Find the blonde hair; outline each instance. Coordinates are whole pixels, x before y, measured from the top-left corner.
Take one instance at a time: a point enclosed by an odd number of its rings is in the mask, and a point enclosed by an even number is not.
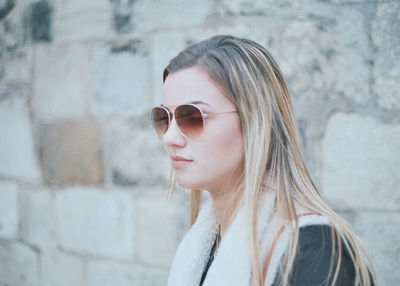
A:
[[[295,221],[295,225],[288,224],[291,235],[287,251],[283,259],[284,268],[282,278],[282,285],[288,285],[290,272],[293,266],[299,238],[299,230],[295,202],[311,211],[328,217],[332,231],[333,251],[337,251],[338,260],[335,267],[331,262],[331,269],[334,273],[332,285],[336,282],[339,274],[343,245],[348,249],[355,268],[355,285],[371,286],[375,278],[366,256],[355,235],[346,222],[341,218],[323,201],[314,184],[302,158],[299,136],[290,96],[287,85],[277,64],[267,50],[253,41],[228,35],[218,35],[188,47],[171,60],[163,74],[163,82],[169,74],[185,68],[196,66],[205,70],[208,74],[236,106],[239,113],[244,142],[244,166],[242,186],[243,196],[236,209],[236,213],[243,204],[247,206],[250,216],[249,226],[252,258],[252,286],[262,285],[262,265],[256,227],[260,199],[263,193],[269,190],[268,186],[273,186],[276,191],[276,199],[275,206],[286,221]],[[202,194],[202,190],[191,190],[191,205],[190,224],[194,224],[199,211]],[[171,198],[175,185],[172,169],[171,171],[168,200]]]

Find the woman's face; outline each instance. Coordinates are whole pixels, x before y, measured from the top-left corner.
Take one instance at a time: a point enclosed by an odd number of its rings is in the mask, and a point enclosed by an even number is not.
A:
[[[236,110],[235,106],[222,92],[203,70],[198,67],[191,67],[169,74],[165,81],[163,88],[163,105],[173,113],[176,107],[183,104],[193,103],[202,109],[204,113],[210,114],[205,121],[204,130],[198,139],[189,139],[181,133],[174,118],[163,138],[163,142],[170,157],[172,166],[174,168],[176,181],[182,188],[214,190],[229,189],[236,183],[243,169],[244,148],[243,139],[240,123],[239,114],[234,112],[214,115],[211,114]],[[175,160],[177,155],[187,160]]]

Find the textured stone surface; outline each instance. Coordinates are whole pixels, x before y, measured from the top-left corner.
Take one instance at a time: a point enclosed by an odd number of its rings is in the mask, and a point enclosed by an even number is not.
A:
[[[165,182],[169,176],[170,164],[163,146],[161,142],[151,128],[150,118],[147,116],[139,120],[108,120],[104,122],[105,144],[106,152],[108,155],[107,160],[111,170],[113,183],[122,186],[133,186],[139,184],[151,184]]]
[[[398,169],[400,162],[400,155],[398,151],[400,144],[400,126],[393,124],[384,124],[370,117],[351,114],[336,114],[330,119],[323,143],[323,194],[339,208],[399,209],[400,201],[400,176]]]
[[[154,30],[191,27],[207,23],[208,16],[213,13],[215,8],[214,1],[210,0],[198,1],[192,0],[188,1],[176,0],[167,1],[145,0],[136,0],[133,6],[132,24],[135,30],[142,32],[148,32]]]
[[[23,186],[21,194],[21,229],[22,239],[26,242],[42,249],[51,248],[57,246],[57,232],[56,234],[57,227],[55,218],[54,203],[51,191],[43,188]]]
[[[0,89],[0,128],[1,132],[0,141],[0,176],[18,179],[25,181],[40,182],[41,177],[34,150],[31,126],[26,100],[24,95],[24,91],[20,90],[4,90]]]
[[[107,262],[97,262],[89,263],[88,270],[88,277],[87,286],[109,286],[116,285],[120,286],[143,285],[153,285],[157,286],[166,285],[167,281],[167,276],[168,274],[166,270],[148,266],[144,266],[139,264],[127,264]]]
[[[360,237],[362,244],[366,250],[373,264],[377,277],[378,282],[377,285],[398,285],[399,279],[396,274],[400,266],[400,238],[398,234],[400,233],[400,212],[388,212],[384,213],[378,212],[357,212],[353,214],[353,219],[351,220],[351,224],[356,232]]]
[[[18,208],[18,195],[19,193],[17,184],[13,182],[9,181],[0,181],[0,238],[10,239],[14,239],[17,237],[19,217]]]
[[[339,100],[344,96],[347,100],[364,105],[370,98],[369,93],[369,70],[367,60],[369,56],[368,39],[363,21],[364,17],[360,12],[351,9],[335,10],[335,15],[323,14],[310,14],[288,21],[282,19],[272,22],[270,28],[272,32],[271,43],[271,52],[279,61],[280,66],[289,84],[290,89],[295,97],[305,97],[309,100],[324,98],[333,102]]]
[[[13,285],[24,286],[39,285],[39,267],[37,254],[30,248],[26,246],[19,243],[0,242],[0,269],[1,285]]]
[[[173,31],[161,33],[153,34],[151,38],[151,49],[150,51],[152,67],[151,68],[153,79],[152,77],[153,85],[152,83],[153,91],[152,106],[157,106],[161,104],[162,100],[162,88],[163,72],[164,68],[168,65],[169,61],[179,53],[185,46],[185,36],[183,32],[179,31]]]
[[[379,105],[387,109],[400,109],[400,93],[399,89],[400,67],[400,2],[396,1],[389,3],[378,3],[376,14],[372,22],[372,39],[377,51],[375,54],[375,63],[374,76],[376,77],[375,92],[378,97],[378,101]]]
[[[34,69],[35,79],[33,83],[33,93],[32,104],[35,114],[38,118],[47,120],[51,119],[60,118],[83,117],[86,113],[88,106],[88,97],[90,90],[90,73],[91,69],[90,60],[90,51],[87,45],[78,45],[50,46],[39,46],[35,52]]]
[[[6,1],[2,1],[0,5],[0,20],[1,20],[14,8],[16,0],[6,0]]]
[[[72,42],[86,40],[95,40],[101,38],[107,38],[113,35],[112,24],[112,19],[110,9],[110,4],[108,0],[91,1],[87,0],[79,1],[73,1],[55,0],[55,6],[57,11],[54,16],[53,27],[54,42]]]
[[[222,15],[237,16],[260,16],[272,13],[278,13],[286,8],[300,7],[304,4],[304,0],[295,1],[281,0],[255,0],[251,1],[245,0],[223,0],[219,1],[218,10]]]
[[[130,0],[126,1],[122,0],[110,0],[111,5],[112,3],[113,11],[113,26],[115,30],[119,33],[126,33],[131,31],[132,29],[132,21],[133,5],[135,1],[136,0]]]
[[[104,171],[103,170],[102,139],[101,129],[98,123],[92,120],[68,120],[55,123],[46,123],[41,125],[39,134],[40,150],[40,156],[42,164],[44,178],[46,182],[54,184],[66,184],[70,183],[93,184],[97,184],[103,182]]]
[[[27,84],[31,81],[32,54],[31,50],[27,49],[20,49],[14,52],[5,53],[0,59],[0,83],[9,84]]]
[[[138,221],[138,227],[137,242],[136,246],[138,255],[138,259],[148,265],[159,266],[167,268],[171,265],[176,249],[184,234],[188,231],[189,217],[190,212],[189,209],[190,202],[189,198],[185,196],[182,190],[177,190],[168,206],[166,198],[167,190],[145,189],[140,187],[140,192],[135,197],[137,201],[137,217],[146,218]],[[151,243],[148,243],[150,238]]]
[[[134,254],[134,237],[136,230],[133,225],[135,220],[133,200],[131,196],[128,192],[94,189],[85,189],[76,187],[67,189],[57,192],[56,197],[56,205],[57,218],[59,225],[59,234],[61,242],[61,246],[63,249],[80,253],[124,259],[132,259]]]
[[[50,252],[46,248],[45,251],[42,255],[41,262],[42,276],[42,284],[40,285],[47,286],[68,286],[75,285],[77,286],[86,285],[84,282],[85,269],[85,265],[83,259],[79,257],[73,255],[67,254],[55,249]]]
[[[96,115],[116,114],[129,116],[142,114],[149,109],[149,97],[151,92],[149,78],[149,62],[147,49],[144,42],[140,40],[133,40],[128,42],[118,43],[112,46],[96,48],[94,53],[93,66],[93,97],[92,112]]]
[[[34,42],[50,42],[52,39],[51,31],[52,15],[53,10],[51,6],[48,1],[44,0],[40,0],[32,3],[28,6],[24,12],[24,20],[23,18],[24,26],[24,41],[27,42],[31,41]]]

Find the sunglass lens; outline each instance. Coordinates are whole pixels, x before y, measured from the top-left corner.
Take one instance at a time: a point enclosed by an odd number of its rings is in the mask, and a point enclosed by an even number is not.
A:
[[[200,109],[192,105],[182,105],[177,107],[175,111],[175,119],[182,133],[189,137],[194,139],[199,137],[203,130],[203,118]]]
[[[169,124],[169,120],[167,111],[160,107],[155,107],[154,109],[153,107],[151,114],[153,127],[155,130],[159,138],[162,138],[167,131]]]

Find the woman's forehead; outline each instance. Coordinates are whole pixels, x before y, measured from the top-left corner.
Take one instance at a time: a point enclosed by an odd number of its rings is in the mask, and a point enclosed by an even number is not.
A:
[[[205,107],[223,106],[230,103],[230,100],[223,94],[221,90],[207,74],[206,72],[196,67],[193,67],[185,69],[169,74],[164,83],[162,92],[163,96],[163,105],[169,108],[179,105],[188,103],[205,105]]]

